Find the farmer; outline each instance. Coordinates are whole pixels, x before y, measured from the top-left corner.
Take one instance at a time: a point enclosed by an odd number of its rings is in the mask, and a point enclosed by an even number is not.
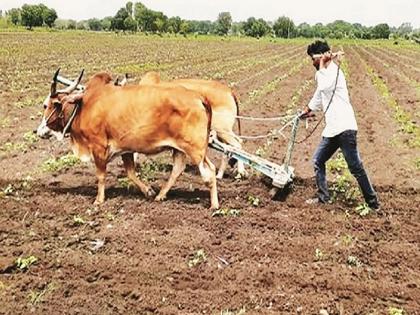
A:
[[[307,50],[307,54],[311,57],[313,65],[317,71],[315,77],[317,84],[317,88],[310,102],[304,109],[301,118],[307,118],[311,111],[323,110],[325,117],[326,125],[322,133],[322,139],[314,155],[313,160],[317,187],[318,189],[317,198],[307,200],[307,203],[327,203],[330,199],[329,193],[327,185],[325,164],[340,147],[351,173],[357,180],[367,205],[372,209],[379,209],[379,204],[377,196],[364,169],[357,147],[357,125],[354,112],[350,102],[345,77],[342,71],[337,64],[340,64],[339,55],[331,53],[329,45],[324,41],[318,40],[308,46]]]

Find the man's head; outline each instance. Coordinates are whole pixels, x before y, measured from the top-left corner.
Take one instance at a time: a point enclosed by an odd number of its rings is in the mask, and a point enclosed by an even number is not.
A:
[[[330,51],[330,47],[326,41],[316,40],[316,41],[309,45],[308,45],[307,49],[307,53],[311,58],[313,62],[314,67],[318,70],[319,70],[320,62],[320,57],[313,57],[316,55],[321,55],[325,53]]]

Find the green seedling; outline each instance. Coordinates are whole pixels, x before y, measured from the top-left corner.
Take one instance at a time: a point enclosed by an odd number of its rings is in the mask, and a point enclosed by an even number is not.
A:
[[[129,189],[134,186],[130,179],[127,177],[122,177],[117,179],[117,186],[121,188]]]
[[[45,296],[55,290],[55,286],[53,283],[49,283],[44,289],[40,291],[37,291],[31,290],[28,297],[29,297],[29,300],[30,304],[35,305],[39,303],[44,301]]]
[[[234,310],[222,310],[220,313],[220,315],[242,315],[246,314],[246,309],[247,308],[243,307],[242,308],[236,311]]]
[[[110,221],[114,221],[115,219],[115,215],[110,212],[109,211],[106,215],[106,218]]]
[[[43,171],[48,172],[56,172],[61,170],[70,168],[80,163],[80,159],[75,156],[71,154],[70,154],[57,158],[52,158],[42,163],[41,168]]]
[[[203,249],[199,249],[201,250],[197,250],[189,260],[188,263],[188,265],[190,268],[195,267],[200,264],[206,261],[207,260],[207,256]]]
[[[352,244],[353,240],[353,239],[352,235],[348,234],[347,234],[343,236],[342,236],[341,240],[344,245],[346,246],[350,246]]]
[[[402,309],[393,307],[390,307],[389,310],[389,315],[404,315],[405,313],[406,312]]]
[[[73,221],[75,224],[76,225],[82,225],[86,223],[86,221],[79,215],[74,215],[73,217]]]
[[[19,257],[15,262],[16,267],[21,270],[25,270],[38,261],[37,257],[33,256],[29,256],[26,258]]]
[[[241,212],[240,210],[227,208],[223,208],[218,210],[217,210],[212,213],[212,217],[236,217],[240,216]]]
[[[325,254],[318,248],[316,248],[315,251],[315,260],[317,261],[321,261],[325,259]]]
[[[257,207],[258,207],[260,203],[260,199],[257,197],[250,195],[248,197],[248,201],[252,206]]]
[[[364,203],[355,208],[355,210],[361,217],[366,216],[370,214],[372,210],[366,203]]]
[[[347,263],[349,266],[356,267],[358,268],[362,266],[362,262],[360,261],[358,257],[351,255],[347,257]]]
[[[24,141],[30,145],[35,143],[39,140],[38,136],[31,131],[27,131],[23,136]]]

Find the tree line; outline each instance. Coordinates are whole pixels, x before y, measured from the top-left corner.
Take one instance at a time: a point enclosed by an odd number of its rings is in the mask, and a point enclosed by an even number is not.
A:
[[[160,11],[155,11],[148,8],[140,2],[134,3],[130,1],[123,7],[118,10],[115,15],[101,19],[94,18],[81,21],[58,19],[56,11],[42,4],[36,5],[25,4],[20,8],[15,8],[5,12],[5,19],[16,25],[22,25],[30,29],[35,26],[45,26],[60,29],[79,29],[95,31],[112,31],[184,34],[205,34],[249,36],[258,38],[266,36],[285,38],[303,37],[308,38],[333,38],[386,39],[392,36],[396,37],[415,38],[420,37],[420,29],[414,30],[410,23],[404,23],[398,27],[390,27],[386,22],[370,27],[364,26],[359,23],[351,23],[341,20],[326,24],[318,23],[314,25],[303,23],[296,25],[292,19],[285,16],[281,16],[273,22],[259,18],[251,17],[241,22],[233,22],[230,12],[221,12],[216,21],[202,21],[186,20],[179,17],[168,17]]]

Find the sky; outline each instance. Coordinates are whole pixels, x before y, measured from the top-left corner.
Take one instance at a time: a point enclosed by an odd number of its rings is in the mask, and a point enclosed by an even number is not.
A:
[[[391,26],[398,26],[405,22],[410,22],[414,28],[420,28],[420,0],[320,0],[310,1],[296,0],[176,0],[142,0],[141,2],[151,9],[163,12],[167,17],[178,16],[184,19],[197,20],[216,20],[220,12],[230,12],[234,21],[243,21],[250,17],[262,18],[268,21],[272,21],[283,15],[290,17],[297,25],[303,22],[313,24],[320,22],[325,24],[337,20],[343,20],[353,23],[360,23],[366,26],[373,26],[380,23],[387,23]],[[0,0],[0,10],[7,10],[11,8],[21,7],[24,3],[33,4],[43,3],[49,7],[56,10],[59,18],[81,20],[92,18],[102,18],[106,16],[112,16],[129,0]]]

